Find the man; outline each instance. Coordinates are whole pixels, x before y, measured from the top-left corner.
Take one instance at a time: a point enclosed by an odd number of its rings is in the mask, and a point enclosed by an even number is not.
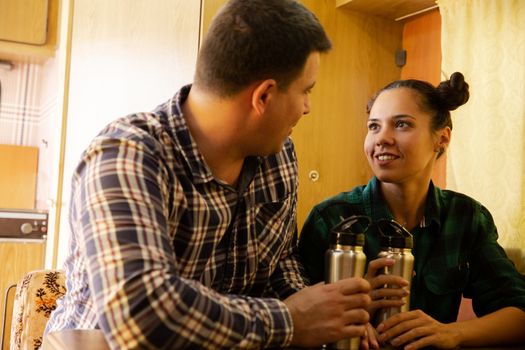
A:
[[[298,2],[291,0],[232,0],[215,17],[199,54],[194,84],[183,88],[169,101],[150,113],[135,114],[113,122],[90,144],[74,174],[70,221],[73,233],[66,265],[68,292],[48,323],[47,332],[77,328],[101,328],[113,349],[144,348],[258,348],[294,345],[314,346],[344,338],[365,335],[369,284],[361,279],[351,279],[330,285],[319,284],[305,289],[296,257],[294,234],[296,229],[297,165],[292,143],[288,136],[302,115],[309,112],[309,93],[315,83],[321,53],[330,50],[330,42],[314,15]]]

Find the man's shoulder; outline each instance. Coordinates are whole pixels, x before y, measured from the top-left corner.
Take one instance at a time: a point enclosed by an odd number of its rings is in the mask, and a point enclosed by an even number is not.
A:
[[[93,139],[91,143],[91,147],[95,147],[101,144],[115,144],[121,141],[124,143],[139,143],[146,147],[155,147],[157,143],[161,143],[172,142],[175,138],[177,124],[174,118],[170,118],[167,109],[167,103],[163,103],[152,112],[142,112],[129,114],[112,121],[103,128],[100,131]]]

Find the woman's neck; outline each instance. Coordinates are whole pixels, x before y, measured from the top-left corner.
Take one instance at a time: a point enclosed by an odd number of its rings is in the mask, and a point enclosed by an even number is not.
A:
[[[424,182],[417,184],[412,183],[408,184],[403,184],[387,183],[381,182],[380,186],[382,193],[384,199],[395,220],[409,230],[413,229],[419,225],[424,215],[425,209],[425,204],[428,192],[429,182]]]

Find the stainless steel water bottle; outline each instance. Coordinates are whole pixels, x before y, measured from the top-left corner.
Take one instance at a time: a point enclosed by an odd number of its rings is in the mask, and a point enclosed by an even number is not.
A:
[[[413,244],[412,234],[396,221],[383,219],[378,221],[377,225],[379,230],[381,251],[378,255],[379,258],[389,258],[395,260],[394,266],[385,267],[383,274],[397,275],[402,277],[410,283],[412,278],[414,263],[414,257],[411,251]],[[391,307],[378,310],[378,323],[382,322],[394,315],[398,313],[410,310],[409,299],[409,295],[403,298],[405,304],[400,307]],[[386,288],[399,288],[399,286],[393,285],[387,285]]]
[[[332,283],[345,278],[354,277],[363,277],[366,263],[366,257],[363,251],[363,247],[365,239],[364,232],[370,223],[370,219],[366,216],[352,216],[343,220],[331,230],[329,239],[330,245],[325,254],[325,283]],[[330,345],[331,349],[354,350],[358,350],[360,346],[360,337],[341,340]]]

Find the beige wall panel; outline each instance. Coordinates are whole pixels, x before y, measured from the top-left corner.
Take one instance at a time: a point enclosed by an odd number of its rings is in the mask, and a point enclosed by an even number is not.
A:
[[[59,231],[58,263],[59,268],[66,254],[69,231],[67,219],[69,210],[70,180],[81,154],[98,132],[109,122],[130,113],[149,111],[170,98],[182,85],[192,82],[199,39],[200,1],[170,0],[74,0],[71,57],[67,112],[67,124],[63,173],[62,202]]]
[[[36,187],[36,183],[38,163],[38,148],[36,147],[9,145],[0,145],[0,208],[21,209],[33,209],[35,204]]]
[[[6,290],[10,285],[15,284],[28,272],[33,270],[42,269],[44,264],[45,243],[38,241],[38,243],[17,243],[10,241],[0,241],[0,258],[3,264],[0,264],[0,291],[1,295],[0,306],[0,310],[4,311],[4,298]],[[4,345],[3,350],[9,349],[9,335],[4,335]],[[11,317],[11,313],[7,313],[6,319],[10,321]],[[3,320],[3,312],[0,316],[0,325]]]
[[[325,28],[333,43],[333,51],[322,56],[318,80],[311,96],[311,113],[303,118],[292,134],[299,160],[299,190],[298,223],[299,229],[313,206],[329,196],[348,190],[357,185],[366,183],[371,175],[363,150],[363,143],[366,132],[366,105],[373,92],[387,83],[400,77],[400,69],[395,64],[395,51],[401,47],[402,23],[362,14],[341,8],[336,8],[335,0],[303,0],[302,3],[315,13]],[[225,0],[204,0],[203,27],[206,31],[213,16],[209,11],[216,11]],[[311,181],[308,176],[311,171],[316,171],[320,174],[317,182]]]

